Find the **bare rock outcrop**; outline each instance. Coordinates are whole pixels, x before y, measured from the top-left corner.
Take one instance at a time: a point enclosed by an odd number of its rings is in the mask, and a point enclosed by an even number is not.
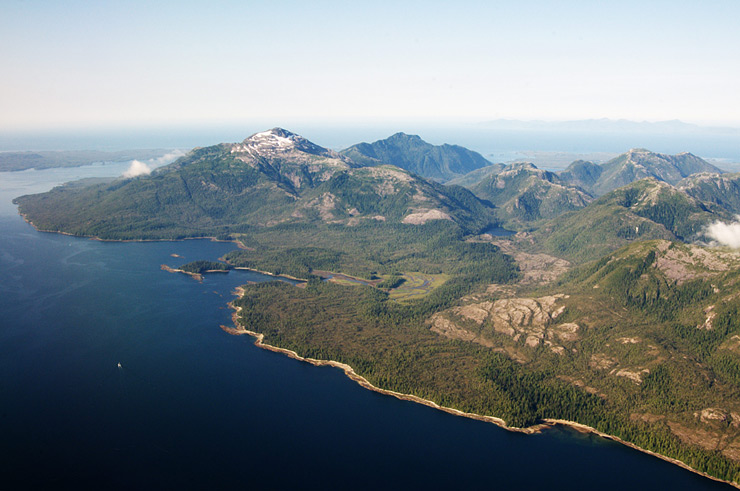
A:
[[[419,210],[406,216],[401,223],[418,225],[422,225],[431,220],[448,220],[452,221],[452,217],[448,214],[438,209],[429,209],[425,210]]]
[[[580,326],[573,322],[557,324],[556,320],[565,310],[563,300],[569,297],[561,294],[534,298],[512,298],[483,301],[452,308],[433,315],[429,321],[431,331],[447,337],[475,342],[488,346],[493,346],[492,340],[497,334],[509,337],[515,342],[520,343],[527,347],[535,348],[543,344],[550,347],[553,352],[563,354],[566,350],[560,343],[574,341],[579,339]]]

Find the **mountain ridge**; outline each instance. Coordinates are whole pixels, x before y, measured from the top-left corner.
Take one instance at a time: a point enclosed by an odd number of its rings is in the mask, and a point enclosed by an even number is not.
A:
[[[634,182],[605,194],[586,207],[565,214],[544,224],[531,235],[549,253],[580,263],[595,259],[632,242],[659,239],[690,242],[702,240],[707,226],[717,220],[730,221],[732,216],[720,208],[704,202],[663,181],[651,177]]]
[[[398,132],[385,139],[376,141],[372,143],[359,143],[343,150],[342,154],[367,166],[378,165],[382,163],[394,165],[422,176],[444,182],[471,171],[492,164],[478,153],[457,145],[433,145],[426,142],[417,135],[409,135],[402,132]]]
[[[592,190],[593,194],[599,196],[637,180],[648,177],[653,177],[670,184],[675,185],[682,179],[696,173],[702,172],[723,173],[721,169],[688,152],[671,155],[657,153],[644,149],[637,148],[629,151],[601,165],[602,169],[601,174],[594,184]]]
[[[493,173],[469,188],[475,195],[494,204],[498,208],[497,214],[501,220],[510,225],[516,223],[521,225],[538,220],[553,218],[567,212],[585,207],[593,200],[591,196],[577,188],[568,186],[554,173],[539,169],[531,163],[516,163],[506,166],[497,173]]]
[[[496,221],[492,210],[468,191],[457,187],[448,188],[423,179],[399,168],[385,165],[364,167],[345,156],[317,145],[300,136],[279,128],[253,134],[239,143],[226,143],[195,149],[185,156],[147,176],[143,176],[90,187],[61,186],[41,195],[19,197],[15,201],[24,215],[41,230],[56,230],[105,238],[166,238],[223,234],[253,226],[316,222],[354,226],[368,220],[419,225],[435,220],[451,221],[466,229],[475,230]]]

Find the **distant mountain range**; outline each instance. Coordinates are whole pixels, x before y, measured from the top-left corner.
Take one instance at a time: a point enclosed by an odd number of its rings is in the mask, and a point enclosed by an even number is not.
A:
[[[396,166],[427,178],[443,182],[492,164],[478,153],[460,146],[446,144],[437,146],[427,143],[418,136],[401,133],[396,133],[388,138],[370,143],[360,143],[343,150],[342,154],[365,166],[374,166],[382,164],[388,164]]]
[[[702,126],[683,122],[679,120],[672,120],[652,122],[644,121],[635,121],[623,119],[613,120],[615,119],[600,118],[602,119],[593,119],[562,121],[521,120],[501,119],[493,120],[480,123],[481,127],[503,130],[536,130],[586,132],[638,132],[661,133],[715,133],[740,135],[740,129],[731,127],[709,126]]]

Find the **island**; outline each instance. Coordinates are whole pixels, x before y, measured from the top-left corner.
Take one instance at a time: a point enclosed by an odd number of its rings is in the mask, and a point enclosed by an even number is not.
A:
[[[235,326],[223,326],[228,333],[254,335],[258,345],[311,363],[335,365],[364,387],[529,434],[560,423],[608,437],[737,487],[740,478],[740,252],[723,244],[717,227],[731,226],[740,210],[730,191],[740,183],[740,175],[726,174],[693,154],[665,155],[636,148],[602,164],[578,161],[559,174],[542,170],[531,164],[489,164],[453,145],[430,149],[419,138],[399,133],[385,141],[353,146],[345,152],[331,151],[278,127],[238,142],[197,149],[154,174],[87,186],[59,187],[47,193],[16,198],[21,213],[40,230],[113,240],[151,240],[216,237],[239,245],[217,266],[202,260],[177,269],[191,273],[246,268],[302,280],[301,288],[279,281],[244,285],[233,302]]]

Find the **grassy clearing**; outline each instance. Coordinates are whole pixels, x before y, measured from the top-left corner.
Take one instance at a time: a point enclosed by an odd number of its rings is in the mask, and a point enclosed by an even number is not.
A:
[[[400,302],[405,302],[424,297],[448,280],[450,276],[446,274],[430,274],[415,272],[402,274],[405,281],[397,288],[391,290],[389,293],[391,299]]]
[[[400,302],[404,302],[416,299],[423,298],[450,278],[448,274],[431,274],[416,272],[412,272],[399,275],[403,280],[398,287],[388,290],[391,299]],[[391,277],[393,275],[382,275],[381,279],[370,281],[342,274],[323,271],[316,272],[321,276],[328,277],[329,282],[345,286],[354,286],[363,285],[376,287],[383,281]]]

